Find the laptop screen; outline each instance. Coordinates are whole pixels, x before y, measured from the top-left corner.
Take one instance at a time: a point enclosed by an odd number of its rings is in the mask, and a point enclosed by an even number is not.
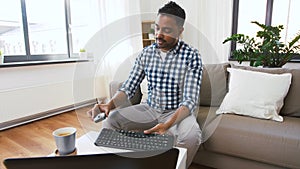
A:
[[[67,156],[45,157],[14,158],[9,158],[4,160],[4,165],[9,169],[103,169],[165,169],[175,169],[179,152],[179,150],[175,148],[162,152],[155,151],[149,152],[139,152],[121,153],[115,154],[111,153],[107,154],[97,154],[85,155]]]

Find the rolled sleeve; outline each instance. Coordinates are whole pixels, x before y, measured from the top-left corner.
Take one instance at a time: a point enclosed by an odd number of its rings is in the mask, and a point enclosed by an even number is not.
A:
[[[192,56],[191,54],[191,59],[189,63],[188,64],[188,69],[186,73],[185,83],[184,84],[183,99],[179,106],[185,106],[191,111],[189,112],[193,112],[198,103],[200,90],[202,75],[202,63],[200,55],[196,49]]]

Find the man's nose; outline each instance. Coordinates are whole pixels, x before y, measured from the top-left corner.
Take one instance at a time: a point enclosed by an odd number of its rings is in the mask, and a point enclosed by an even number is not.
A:
[[[157,31],[156,33],[156,37],[159,38],[163,38],[164,36],[161,31]]]

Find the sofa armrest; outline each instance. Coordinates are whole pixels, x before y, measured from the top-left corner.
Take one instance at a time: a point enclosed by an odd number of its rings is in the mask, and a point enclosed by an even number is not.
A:
[[[116,81],[112,81],[111,83],[110,81],[109,90],[110,97],[111,99],[118,90],[121,86],[123,82]],[[132,105],[137,104],[139,104],[141,101],[142,95],[141,90],[139,85],[134,95],[130,100],[130,102]]]
[[[116,81],[112,81],[111,83],[110,81],[109,88],[109,93],[111,99],[118,90],[121,86],[122,84],[122,82]]]

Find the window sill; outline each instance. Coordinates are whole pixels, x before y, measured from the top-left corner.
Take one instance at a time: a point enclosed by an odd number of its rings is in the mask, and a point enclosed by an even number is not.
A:
[[[0,64],[0,68],[17,67],[30,66],[41,65],[58,64],[74,63],[77,62],[89,62],[94,61],[91,59],[65,59],[61,60],[57,60],[41,61],[32,61],[20,62],[16,62],[4,63]]]

